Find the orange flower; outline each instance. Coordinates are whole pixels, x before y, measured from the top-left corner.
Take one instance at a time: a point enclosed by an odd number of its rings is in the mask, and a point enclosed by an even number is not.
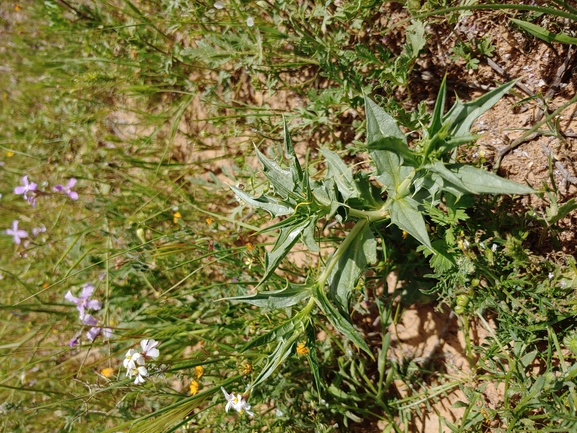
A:
[[[247,249],[250,251],[251,251],[255,248],[254,247],[252,243],[248,242],[246,245]]]
[[[247,375],[251,374],[253,372],[253,368],[252,364],[248,362],[244,362],[241,366],[241,374],[246,376]]]
[[[207,225],[212,225],[214,221],[209,217],[207,217],[206,220],[205,219]]]
[[[199,384],[196,380],[192,380],[189,387],[191,397],[197,394],[199,389]]]
[[[305,342],[301,342],[297,344],[296,353],[300,356],[305,355],[309,353],[309,349],[306,347],[306,343]]]
[[[113,377],[115,371],[113,370],[115,369],[108,367],[110,368],[104,368],[101,372],[101,373],[104,377],[109,378]]]

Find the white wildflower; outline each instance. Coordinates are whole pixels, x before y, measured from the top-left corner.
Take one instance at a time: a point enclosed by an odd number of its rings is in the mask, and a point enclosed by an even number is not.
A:
[[[127,353],[125,358],[123,362],[123,366],[129,370],[133,370],[137,368],[137,364],[141,366],[145,365],[145,359],[140,353],[133,349],[130,349]]]
[[[134,384],[137,385],[141,383],[144,383],[145,381],[144,377],[148,376],[148,372],[146,368],[143,366],[138,366],[140,367],[129,369],[128,369],[126,374],[130,379],[131,377],[136,376],[135,381],[134,379]]]
[[[223,1],[217,1],[214,3],[214,7],[217,9],[222,9],[226,6],[225,5]]]
[[[251,405],[245,401],[240,393],[235,396],[234,393],[228,394],[222,386],[221,389],[227,401],[225,409],[227,413],[231,407],[232,408],[241,414],[244,412],[251,416],[254,416],[254,413],[250,411]]]
[[[249,27],[253,27],[254,25],[254,19],[252,17],[248,17],[246,21],[247,26]]]

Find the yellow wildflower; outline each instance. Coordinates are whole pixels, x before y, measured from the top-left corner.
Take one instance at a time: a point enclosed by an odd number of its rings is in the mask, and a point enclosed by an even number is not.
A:
[[[195,377],[198,379],[200,379],[202,376],[204,372],[204,368],[200,365],[196,366],[195,365],[194,371],[195,369]]]
[[[305,342],[301,342],[297,344],[296,353],[300,356],[305,355],[309,353],[309,349],[306,347],[306,343]]]
[[[113,368],[107,367],[109,368],[104,368],[101,372],[101,373],[104,377],[109,378],[113,377],[114,373],[115,372]]]
[[[405,239],[407,238],[408,234],[404,229],[402,232],[402,238]]]
[[[248,242],[246,245],[247,249],[250,251],[251,251],[255,248],[254,247],[252,243]]]
[[[182,216],[181,213],[177,211],[173,215],[173,221],[175,224],[179,221],[177,220],[183,217]]]
[[[206,220],[205,219],[207,225],[212,225],[214,221],[209,217],[207,217]]]
[[[199,389],[199,383],[195,380],[193,379],[190,384],[189,388],[190,392],[190,395],[193,396],[197,394]]]
[[[12,151],[7,151],[6,154],[7,157],[13,157],[15,153]]]
[[[241,366],[241,374],[246,376],[247,375],[251,374],[253,371],[253,367],[251,363],[249,362],[244,362]]]

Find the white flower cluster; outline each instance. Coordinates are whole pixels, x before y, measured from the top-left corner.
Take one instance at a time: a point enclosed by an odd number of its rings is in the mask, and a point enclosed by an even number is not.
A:
[[[134,383],[137,385],[146,381],[144,377],[148,376],[148,371],[145,366],[148,359],[156,359],[159,355],[159,350],[155,347],[160,343],[152,339],[150,340],[142,340],[140,344],[142,350],[140,351],[133,349],[129,349],[123,362],[124,367],[127,369],[126,375],[130,378],[136,376]]]

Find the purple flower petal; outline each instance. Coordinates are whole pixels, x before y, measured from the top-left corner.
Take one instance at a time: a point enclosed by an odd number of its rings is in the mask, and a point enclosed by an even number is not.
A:
[[[97,327],[93,327],[86,334],[88,339],[92,342],[93,342],[100,333],[102,328]]]
[[[72,295],[71,291],[68,291],[66,295],[65,296],[65,300],[66,300],[70,302],[77,303],[79,299]]]
[[[88,314],[87,314],[83,316],[82,320],[85,325],[91,326],[95,326],[99,323],[98,322],[92,315]]]
[[[53,189],[55,191],[60,192],[65,190],[65,187],[59,184],[59,185],[54,186]]]
[[[74,187],[77,181],[74,177],[73,177],[69,179],[68,186],[67,184],[68,189],[70,189]]]
[[[87,300],[93,293],[95,289],[95,287],[91,284],[88,283],[83,286],[83,288],[80,297],[83,300]]]
[[[95,300],[89,300],[87,304],[87,308],[93,310],[99,310],[102,308],[102,304],[101,301]]]
[[[78,197],[78,193],[74,191],[70,191],[68,194],[71,199],[73,200],[77,200],[79,196]]]

